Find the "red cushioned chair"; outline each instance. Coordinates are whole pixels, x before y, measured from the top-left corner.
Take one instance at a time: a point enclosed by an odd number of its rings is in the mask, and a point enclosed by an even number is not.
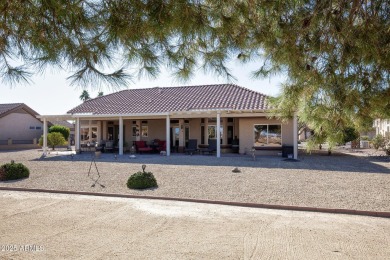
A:
[[[158,147],[156,148],[159,152],[164,151],[166,151],[166,141],[162,141],[158,140]]]
[[[146,141],[136,141],[135,143],[137,152],[139,153],[146,152],[151,152],[154,150],[146,145]]]

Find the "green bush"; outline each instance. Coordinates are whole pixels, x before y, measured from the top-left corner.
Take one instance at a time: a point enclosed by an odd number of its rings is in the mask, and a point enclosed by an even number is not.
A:
[[[359,133],[352,127],[348,127],[344,129],[343,134],[343,142],[345,143],[353,141],[358,139],[359,137]]]
[[[127,187],[131,189],[145,189],[147,188],[158,187],[157,182],[154,176],[151,172],[137,172],[130,176],[127,183]]]
[[[53,133],[56,132],[61,133],[65,140],[68,140],[70,133],[70,129],[64,126],[58,125],[54,125],[50,127],[48,131],[49,133]]]
[[[11,162],[3,165],[0,168],[0,181],[9,180],[13,180],[30,177],[29,176],[30,173],[28,168],[21,163],[15,163]]]
[[[47,144],[50,148],[51,146],[54,151],[56,145],[57,146],[66,145],[67,143],[62,134],[57,132],[52,132],[54,133],[49,133],[47,136]],[[43,146],[43,136],[41,136],[41,138],[39,140],[39,145],[42,146]]]

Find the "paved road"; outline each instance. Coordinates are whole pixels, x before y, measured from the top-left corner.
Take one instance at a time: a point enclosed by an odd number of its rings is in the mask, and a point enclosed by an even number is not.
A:
[[[122,259],[387,259],[390,255],[390,219],[345,215],[244,208],[225,206],[166,201],[159,201],[53,194],[0,191],[0,259]]]

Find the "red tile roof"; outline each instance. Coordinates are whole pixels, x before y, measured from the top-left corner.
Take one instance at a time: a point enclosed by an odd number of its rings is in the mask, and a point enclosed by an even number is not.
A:
[[[264,110],[269,109],[266,95],[251,90],[232,84],[221,84],[219,85],[206,85],[194,86],[172,87],[160,87],[144,89],[133,89],[125,90],[86,101],[82,104],[67,112],[72,114],[79,113],[108,114],[129,114],[144,113],[148,114],[198,110],[226,109],[233,110]]]

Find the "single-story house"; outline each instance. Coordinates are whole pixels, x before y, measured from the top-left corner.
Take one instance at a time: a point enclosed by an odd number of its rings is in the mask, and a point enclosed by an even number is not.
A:
[[[0,104],[0,149],[30,149],[38,147],[39,138],[43,135],[43,125],[42,121],[38,119],[40,115],[30,107],[23,103],[11,103],[9,104]],[[47,121],[47,127],[54,125],[61,125],[70,128],[70,140],[74,139],[74,126],[67,121],[64,120],[60,121]]]
[[[247,153],[254,148],[260,152],[265,152],[277,155],[278,150],[282,150],[282,146],[288,146],[297,159],[297,123],[296,116],[287,122],[283,122],[275,118],[270,118],[270,109],[266,95],[232,84],[219,84],[215,85],[184,86],[178,87],[160,87],[141,89],[129,89],[88,100],[76,107],[68,111],[67,115],[45,115],[40,117],[46,125],[49,120],[75,120],[75,144],[76,150],[80,150],[81,145],[86,142],[98,142],[112,140],[117,143],[119,154],[123,154],[127,147],[138,141],[151,141],[157,139],[166,141],[166,153],[168,157],[172,151],[183,152],[189,139],[196,139],[198,144],[203,147],[207,147],[209,140],[221,140],[216,142],[217,147],[216,154],[219,158],[221,153],[231,151],[232,146],[236,146],[239,153]]]
[[[375,119],[374,122],[373,126],[375,129],[376,135],[381,135],[385,137],[389,137],[390,139],[390,119]]]
[[[38,113],[25,104],[21,103],[12,103],[8,104],[0,104],[0,146],[12,147],[15,145],[36,145],[43,132],[43,125],[41,121],[37,119]]]

